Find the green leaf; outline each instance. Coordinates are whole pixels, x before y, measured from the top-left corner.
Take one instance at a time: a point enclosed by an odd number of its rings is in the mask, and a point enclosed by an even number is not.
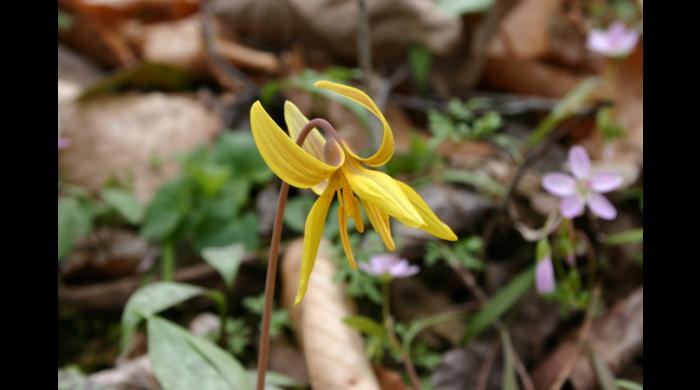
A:
[[[184,178],[179,178],[159,188],[147,209],[142,229],[142,233],[147,239],[156,240],[163,240],[167,237],[173,235],[179,224],[190,209],[191,195],[191,183]]]
[[[115,189],[103,189],[101,192],[101,196],[104,201],[112,207],[123,217],[130,223],[135,225],[140,223],[143,219],[145,211],[145,207],[133,193],[133,192],[127,190],[114,188]]]
[[[410,68],[413,76],[421,90],[425,90],[427,86],[432,62],[432,56],[429,50],[423,46],[415,45],[410,47],[408,53]]]
[[[442,173],[441,177],[443,181],[470,185],[490,196],[500,199],[505,197],[507,191],[505,187],[488,176],[464,170],[448,169]]]
[[[533,286],[534,280],[534,266],[530,266],[529,268],[522,272],[513,279],[492,298],[473,318],[467,326],[467,330],[464,337],[466,341],[478,336],[487,329],[508,310]]]
[[[622,245],[637,244],[643,242],[643,228],[639,228],[625,231],[613,234],[607,236],[604,242],[608,245],[613,246],[618,245]]]
[[[270,371],[267,371],[265,375],[265,390],[282,390],[289,387],[294,388],[301,388],[304,387],[293,379],[286,376],[282,374]],[[257,383],[257,371],[251,370],[248,373],[250,380],[253,384]]]
[[[502,390],[518,390],[518,384],[514,367],[513,357],[514,351],[509,333],[504,328],[500,332],[503,349],[503,359],[504,357],[503,369]]]
[[[148,348],[149,358],[153,366],[154,374],[163,388],[171,390],[183,390],[200,389],[215,390],[233,389],[248,390],[254,388],[246,371],[241,364],[213,343],[203,338],[191,334],[181,327],[167,320],[154,316],[148,319]]]
[[[387,337],[385,328],[381,324],[374,320],[368,317],[359,315],[351,315],[343,319],[343,322],[349,326],[361,332],[369,335],[373,335],[379,337],[383,339]]]
[[[252,212],[248,212],[242,216],[230,220],[209,218],[205,219],[201,225],[199,225],[194,233],[193,244],[196,250],[200,251],[210,247],[219,247],[228,245],[232,243],[243,243],[248,250],[255,250],[259,245],[259,239],[257,230],[258,226],[258,219],[256,214]]]
[[[197,183],[202,189],[206,196],[211,196],[217,193],[227,182],[231,174],[231,168],[208,162],[191,162],[185,166],[188,173]]]
[[[581,109],[589,102],[593,95],[593,93],[600,84],[600,80],[594,77],[590,77],[582,81],[557,104],[549,115],[543,119],[537,127],[525,141],[525,146],[528,150],[533,147],[543,140],[561,121],[571,116]]]
[[[266,389],[268,389],[268,386],[274,386],[275,388],[286,387],[303,387],[293,379],[280,373],[268,371],[266,374]]]
[[[307,216],[314,202],[314,199],[308,196],[298,196],[289,200],[283,217],[285,224],[297,233],[303,233]]]
[[[59,10],[58,13],[58,25],[59,29],[66,30],[70,29],[73,25],[74,21],[72,15],[65,12],[63,12]]]
[[[171,282],[157,282],[141,288],[132,294],[124,309],[122,316],[122,346],[126,346],[140,321],[166,309],[199,295],[203,294],[205,290],[197,286],[186,284]]]
[[[103,79],[96,84],[86,89],[79,97],[79,101],[83,102],[97,97],[131,89],[167,91],[171,92],[189,90],[195,86],[194,80],[190,77],[189,73],[178,67],[161,63],[147,62],[140,62],[129,68],[117,71],[116,73]]]
[[[236,243],[231,245],[223,247],[215,247],[207,248],[202,251],[202,255],[205,260],[209,264],[219,272],[228,287],[232,287],[240,265],[246,253],[244,244]]]
[[[437,7],[448,14],[455,16],[460,16],[464,14],[475,13],[479,13],[483,12],[492,6],[494,0],[437,0]]]
[[[60,260],[70,252],[76,241],[85,236],[90,232],[93,217],[92,208],[90,204],[71,197],[60,197],[58,203],[58,259]]]
[[[222,134],[218,139],[211,153],[211,157],[214,162],[227,165],[234,171],[234,177],[255,183],[266,183],[272,178],[273,174],[267,166],[258,151],[251,133],[247,131],[229,131]]]
[[[643,390],[643,386],[642,385],[628,380],[622,379],[616,379],[614,382],[617,387],[621,389],[628,390]]]

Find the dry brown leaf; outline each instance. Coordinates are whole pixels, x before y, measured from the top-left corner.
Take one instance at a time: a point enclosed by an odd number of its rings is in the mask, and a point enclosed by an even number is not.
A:
[[[561,0],[523,0],[510,12],[501,25],[500,32],[490,45],[490,56],[502,57],[535,58],[545,54],[549,47],[549,32],[550,20],[561,4]]]
[[[59,0],[59,6],[71,9],[80,9],[82,13],[89,15],[93,19],[106,24],[114,25],[128,19],[137,19],[150,22],[166,20],[172,20],[182,18],[197,12],[200,0]]]
[[[574,88],[583,80],[584,76],[533,59],[505,57],[493,57],[488,60],[484,70],[483,80],[489,87],[497,90],[506,91],[517,94],[551,97],[563,97]]]
[[[623,300],[614,305],[606,315],[595,320],[591,329],[589,339],[592,345],[602,359],[614,373],[618,373],[641,351],[643,338],[643,288],[641,287]],[[577,341],[575,337],[568,339],[561,344],[543,361],[537,366],[533,372],[532,378],[538,389],[546,389],[552,384],[564,365],[575,351]],[[580,356],[570,376],[570,380],[576,389],[594,389],[596,378],[585,356]]]
[[[78,241],[75,249],[71,251],[67,259],[61,265],[61,273],[63,278],[68,278],[88,275],[89,277],[108,278],[117,278],[132,275],[138,272],[146,271],[154,261],[158,250],[137,234],[127,230],[121,230],[110,228],[97,228],[86,237]]]
[[[346,296],[342,286],[334,281],[335,267],[329,256],[329,249],[326,242],[322,242],[309,283],[308,291],[303,301],[298,305],[293,304],[298,285],[303,239],[298,239],[288,245],[282,264],[283,287],[282,302],[291,312],[297,337],[304,351],[311,387],[315,389],[354,390],[380,390],[379,384],[373,372],[363,346],[363,340],[358,332],[344,323],[343,319],[355,312],[352,303]]]
[[[608,168],[617,170],[625,174],[629,181],[636,179],[643,164],[643,48],[641,43],[631,55],[622,62],[617,72],[617,76],[613,84],[608,87],[613,93],[612,97],[615,102],[614,112],[615,120],[628,131],[625,137],[608,146],[604,145],[602,137],[599,131],[596,137],[590,141],[593,156],[601,158]]]
[[[319,49],[347,58],[356,58],[356,50],[358,9],[356,0],[246,0],[217,0],[212,2],[212,8],[225,25],[233,26],[237,31],[279,48],[286,48],[295,42],[302,41],[306,47]],[[457,43],[461,34],[461,21],[438,10],[433,0],[388,0],[368,2],[368,10],[371,26],[371,40],[374,61],[382,61],[392,57],[402,59],[408,46],[415,43],[421,43],[436,53],[446,53]]]
[[[143,25],[139,23],[124,24],[123,32],[134,46],[138,47],[142,58],[149,61],[160,62],[181,67],[197,75],[205,75],[209,73],[208,65],[206,58],[202,30],[202,22],[199,16],[195,15],[181,20],[147,25]],[[217,34],[215,43],[218,54],[240,68],[271,73],[278,73],[281,69],[279,60],[274,54],[250,48],[235,42],[230,37],[226,37],[222,34]]]
[[[375,369],[379,382],[381,390],[407,390],[409,389],[404,382],[399,372],[381,366],[377,366]]]
[[[67,181],[97,192],[108,179],[115,177],[122,180],[133,180],[134,191],[141,200],[148,201],[159,186],[177,174],[180,168],[174,158],[177,154],[190,151],[199,145],[210,142],[221,129],[221,121],[217,114],[207,108],[192,96],[160,93],[131,93],[118,96],[101,98],[82,104],[75,103],[74,99],[80,87],[59,81],[59,124],[62,136],[70,139],[71,147],[62,151],[59,157],[59,167],[62,177]]]

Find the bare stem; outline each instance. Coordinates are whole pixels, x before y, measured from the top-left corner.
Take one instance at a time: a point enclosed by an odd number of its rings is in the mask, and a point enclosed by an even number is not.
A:
[[[272,236],[271,240],[264,296],[264,306],[259,347],[258,369],[257,376],[257,390],[264,390],[265,386],[265,375],[268,362],[269,352],[269,341],[270,327],[274,296],[283,221],[283,217],[287,201],[289,189],[289,184],[283,181],[281,187],[279,195]],[[325,120],[320,118],[316,118],[308,122],[298,135],[296,143],[301,146],[305,140],[310,131],[316,127],[322,128],[330,137],[337,137],[337,133],[331,124]]]

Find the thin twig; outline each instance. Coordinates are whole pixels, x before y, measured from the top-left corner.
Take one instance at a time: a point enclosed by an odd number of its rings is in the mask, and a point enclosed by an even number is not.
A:
[[[477,379],[476,390],[486,390],[488,383],[488,379],[490,375],[492,367],[498,354],[500,339],[496,339],[493,344],[479,372]]]
[[[230,88],[235,89],[242,87],[244,90],[244,94],[250,97],[259,95],[259,89],[256,84],[249,79],[245,74],[219,54],[216,48],[216,42],[214,30],[211,21],[211,11],[208,6],[208,0],[202,0],[200,3],[200,16],[202,28],[202,38],[205,45],[205,51],[206,57],[212,68],[220,80],[220,82]]]
[[[519,0],[497,0],[490,8],[482,20],[477,27],[472,37],[470,47],[470,53],[466,67],[461,73],[460,80],[460,85],[465,85],[470,88],[476,85],[480,78],[488,49],[489,43],[498,30],[501,20],[512,10]]]

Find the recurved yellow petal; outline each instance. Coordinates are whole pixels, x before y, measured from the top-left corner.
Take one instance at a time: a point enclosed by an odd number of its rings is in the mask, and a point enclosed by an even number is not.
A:
[[[371,98],[364,92],[353,87],[328,81],[323,80],[315,82],[314,87],[326,89],[336,92],[361,105],[374,114],[383,124],[383,136],[381,145],[374,155],[367,158],[360,157],[347,148],[346,149],[352,156],[366,164],[374,167],[383,165],[392,157],[394,150],[394,142],[393,133],[388,123],[382,113]]]
[[[379,235],[388,251],[393,252],[396,248],[395,244],[391,235],[391,231],[388,214],[384,213],[378,208],[362,200],[362,203],[368,216],[368,218],[373,228]]]
[[[445,224],[438,218],[419,194],[408,185],[397,180],[396,182],[406,195],[410,201],[426,223],[421,229],[441,239],[452,241],[456,241],[457,237],[450,227]]]
[[[285,101],[284,108],[284,114],[290,137],[295,143],[304,126],[310,121],[299,109],[296,105],[289,101]],[[310,131],[301,147],[310,154],[320,160],[326,162],[324,154],[324,146],[327,144],[325,139],[318,129],[315,128]],[[311,190],[320,196],[325,189],[327,184],[327,179],[311,187]],[[338,153],[342,154],[343,152],[338,145],[334,145]]]
[[[296,142],[299,134],[303,128],[310,120],[300,111],[296,105],[289,101],[285,101],[284,108],[284,115],[290,137],[290,138]],[[326,140],[318,130],[319,129],[314,128],[308,134],[305,141],[302,145],[303,149],[318,159],[323,161],[324,157],[324,147]]]
[[[420,228],[424,225],[424,221],[415,208],[408,199],[406,195],[393,178],[381,172],[364,168],[357,161],[348,156],[345,163],[341,168],[342,173],[349,184],[352,190],[360,199],[368,202],[410,227]]]
[[[305,225],[304,237],[299,284],[295,300],[295,304],[300,303],[304,296],[308,287],[308,283],[311,275],[318,251],[328,211],[337,186],[337,180],[332,177],[326,189],[320,197],[314,203],[307,217]]]
[[[348,261],[352,269],[356,269],[357,266],[350,243],[348,234],[347,229],[347,215],[344,206],[341,205],[338,209],[339,230],[341,238],[342,245]]]
[[[273,172],[283,180],[293,186],[300,188],[308,188],[318,184],[337,170],[339,166],[332,166],[316,158],[297,145],[274,121],[266,112],[259,101],[252,105],[250,116],[252,133],[257,147],[264,160]]]

